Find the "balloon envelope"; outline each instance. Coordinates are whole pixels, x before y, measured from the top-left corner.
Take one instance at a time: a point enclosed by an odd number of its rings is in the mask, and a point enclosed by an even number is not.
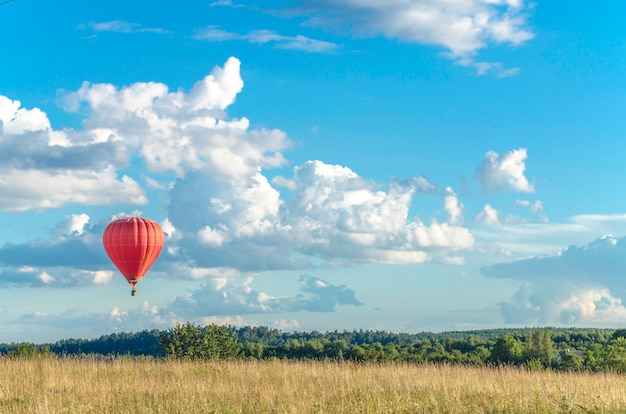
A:
[[[164,241],[164,235],[160,226],[155,221],[145,218],[131,217],[113,221],[106,228],[103,235],[103,245],[109,257],[126,279],[131,286],[135,285],[145,274],[155,261],[161,251]]]

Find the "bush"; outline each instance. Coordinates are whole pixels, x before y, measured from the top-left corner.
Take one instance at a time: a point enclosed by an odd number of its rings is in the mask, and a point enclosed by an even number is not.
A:
[[[47,346],[41,346],[30,343],[23,342],[18,344],[12,349],[8,352],[7,356],[13,358],[22,358],[27,359],[41,357],[51,358],[55,358],[57,356],[49,350],[51,349]]]

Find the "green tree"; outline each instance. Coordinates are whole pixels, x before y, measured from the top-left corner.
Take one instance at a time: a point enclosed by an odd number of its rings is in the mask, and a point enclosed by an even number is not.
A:
[[[187,321],[186,325],[179,323],[162,334],[160,344],[167,357],[182,359],[235,359],[241,356],[242,350],[238,342],[236,331],[232,328],[227,326],[220,326],[213,324],[203,327]]]
[[[602,367],[607,370],[623,373],[626,373],[626,338],[621,336],[610,340],[604,348],[601,361]]]
[[[584,361],[582,357],[574,353],[570,352],[566,352],[559,358],[556,367],[559,369],[567,371],[578,371],[582,370]]]
[[[262,342],[255,343],[257,342],[248,342],[244,344],[244,354],[249,357],[258,359],[262,359],[264,356],[264,351],[265,347]]]
[[[482,345],[479,345],[472,351],[467,354],[467,363],[473,364],[477,365],[484,364],[489,360],[490,356],[490,352],[488,348]]]
[[[326,342],[324,350],[326,357],[329,358],[341,361],[344,360],[345,356],[349,349],[347,344],[345,340],[336,339],[336,340]]]
[[[555,351],[550,331],[544,329],[540,329],[527,334],[525,347],[523,351],[523,359],[526,361],[537,360],[545,367],[549,367],[555,354]]]
[[[622,328],[621,328],[614,331],[611,337],[611,339],[616,339],[620,337],[622,337],[626,338],[626,329]]]
[[[518,364],[522,358],[522,348],[520,342],[512,335],[508,334],[497,339],[491,350],[490,361],[497,364]]]

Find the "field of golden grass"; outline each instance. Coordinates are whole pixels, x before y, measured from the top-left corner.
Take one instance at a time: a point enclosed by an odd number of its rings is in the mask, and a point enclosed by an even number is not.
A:
[[[0,413],[9,413],[325,413],[606,413],[626,413],[626,376],[615,374],[569,373],[549,371],[529,371],[511,367],[503,368],[469,367],[445,365],[366,364],[272,361],[198,362],[116,359],[109,360],[36,358],[30,359],[1,358],[0,363]]]

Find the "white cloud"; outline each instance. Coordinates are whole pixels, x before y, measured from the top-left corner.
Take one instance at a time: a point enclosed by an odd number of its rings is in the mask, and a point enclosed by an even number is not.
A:
[[[476,241],[474,247],[489,257],[492,262],[503,260],[507,261],[525,259],[529,257],[559,254],[566,245],[583,245],[603,234],[613,234],[618,238],[626,235],[626,215],[622,214],[606,215],[579,215],[556,222],[550,222],[543,217],[543,213],[539,212],[538,220],[514,220],[509,217],[504,219],[500,218],[501,211],[497,210],[489,205],[488,210],[499,216],[495,226],[489,226],[484,220],[484,212],[478,214],[475,219],[475,224],[470,227]]]
[[[81,103],[86,103],[91,111],[90,118],[84,122],[90,131],[108,131],[109,139],[115,142],[122,142],[131,150],[138,151],[145,160],[150,171],[159,173],[172,172],[181,178],[195,171],[203,171],[197,176],[210,175],[215,183],[244,181],[243,186],[251,179],[268,188],[267,181],[256,172],[258,168],[279,166],[285,163],[281,150],[290,147],[290,143],[282,131],[258,130],[248,131],[248,119],[226,120],[222,110],[233,103],[244,84],[239,74],[240,62],[234,58],[229,58],[223,68],[217,67],[186,94],[181,91],[170,93],[165,85],[156,83],[137,83],[121,89],[105,84],[84,84],[79,90],[68,97],[68,108],[77,109]],[[253,192],[242,197],[259,196],[259,192],[249,188]]]
[[[573,324],[588,323],[603,326],[622,326],[626,320],[626,309],[622,303],[622,300],[614,297],[610,294],[609,289],[591,289],[575,293],[566,300],[559,304],[561,322],[565,324]]]
[[[484,225],[493,227],[497,227],[501,226],[499,218],[499,212],[495,209],[489,204],[484,206],[482,211],[476,216],[475,221]]]
[[[122,322],[122,318],[124,318],[128,316],[127,312],[121,312],[118,307],[114,307],[110,312],[109,314],[112,319],[120,323]]]
[[[0,133],[3,135],[20,135],[27,132],[40,131],[44,131],[50,129],[50,123],[45,113],[37,108],[29,109],[21,108],[21,102],[16,100],[12,100],[7,97],[0,95]]]
[[[298,187],[294,180],[285,178],[286,177],[278,176],[274,176],[271,181],[274,186],[286,188],[290,190],[294,190]]]
[[[244,38],[253,43],[258,43],[262,44],[269,43],[274,43],[277,48],[321,53],[334,51],[338,49],[338,45],[334,43],[313,39],[301,35],[291,36],[287,36],[279,35],[274,32],[266,30],[258,30],[248,33]]]
[[[340,47],[337,44],[330,42],[314,39],[302,35],[290,36],[280,35],[273,31],[267,30],[253,30],[246,34],[241,34],[227,31],[215,26],[210,26],[198,31],[194,36],[195,39],[212,42],[231,41],[235,40],[246,41],[253,44],[273,44],[276,48],[293,50],[316,53],[327,53],[335,51]]]
[[[128,158],[123,145],[107,140],[100,142],[89,142],[84,139],[91,134],[69,130],[57,131],[51,129],[47,116],[38,109],[22,109],[19,102],[0,96],[0,210],[18,212],[36,209],[56,208],[69,203],[86,204],[109,204],[122,201],[131,204],[143,204],[148,202],[143,190],[133,179],[127,176],[118,177],[115,168],[124,164]],[[62,182],[63,186],[57,185]]]
[[[533,33],[526,28],[526,11],[521,0],[508,2],[502,1],[480,0],[459,1],[449,0],[442,1],[424,0],[413,1],[393,0],[383,2],[367,0],[305,0],[296,10],[308,17],[306,24],[340,30],[348,28],[357,36],[373,36],[382,35],[386,37],[423,44],[430,44],[444,47],[449,51],[446,55],[462,65],[475,67],[479,75],[493,70],[511,77],[518,69],[504,69],[500,63],[477,62],[474,57],[478,51],[493,43],[508,43],[514,45],[519,45],[534,37]]]
[[[252,159],[240,158],[242,164],[251,168],[238,168],[232,173],[227,169],[207,165],[208,173],[202,171],[186,173],[185,177],[178,179],[172,190],[168,209],[170,220],[177,229],[192,236],[179,241],[185,257],[193,258],[194,266],[205,267],[234,266],[240,270],[304,267],[311,265],[302,258],[313,257],[334,261],[410,263],[427,261],[440,250],[470,249],[474,240],[468,230],[453,223],[408,221],[408,212],[414,195],[433,192],[435,187],[422,177],[392,183],[387,190],[376,184],[363,179],[347,167],[326,164],[320,161],[309,161],[294,168],[294,179],[281,178],[279,182],[288,183],[294,195],[286,201],[280,199],[280,194],[254,166],[258,159],[251,151]],[[453,203],[455,196],[448,192],[447,207],[453,221],[458,220],[462,205]]]
[[[47,266],[10,268],[8,267],[0,268],[0,287],[4,288],[9,287],[46,287],[63,288],[81,286],[85,286],[104,285],[110,283],[114,272],[106,270],[82,270],[76,267],[53,266]],[[101,267],[105,267],[104,261]],[[68,260],[67,256],[64,260]]]
[[[542,201],[538,200],[536,201],[530,205],[530,208],[533,213],[538,213],[543,211],[544,207],[544,205]]]
[[[466,263],[466,261],[464,257],[456,256],[445,256],[441,258],[440,263],[444,264],[453,265],[462,265]]]
[[[20,212],[37,209],[57,208],[69,203],[92,205],[99,205],[123,202],[130,204],[147,204],[147,198],[142,188],[132,178],[125,176],[118,180],[113,170],[109,169],[98,172],[89,171],[53,170],[54,171],[5,169],[0,168],[0,209],[9,212]],[[58,186],[61,181],[64,186]]]
[[[51,284],[55,282],[55,278],[50,275],[46,272],[42,272],[38,277],[41,281],[43,283],[47,285]]]
[[[445,208],[449,215],[448,222],[453,225],[463,223],[463,205],[458,199],[451,187],[446,187],[446,195],[444,200]]]
[[[450,188],[442,202],[448,214],[445,223],[432,219],[409,218],[409,210],[417,197],[436,194],[436,187],[423,177],[415,177],[383,184],[364,179],[345,166],[326,164],[320,161],[307,161],[293,169],[293,177],[273,180],[288,186],[293,193],[285,200],[262,172],[288,164],[282,153],[293,145],[283,131],[251,128],[248,119],[230,119],[225,112],[243,88],[239,60],[230,57],[222,67],[215,68],[187,92],[180,90],[171,93],[166,85],[152,82],[132,84],[121,88],[107,84],[85,84],[66,98],[67,108],[87,114],[81,131],[63,130],[64,146],[50,146],[49,128],[35,132],[38,121],[22,135],[0,135],[1,159],[19,159],[13,170],[0,169],[0,207],[7,211],[60,207],[65,204],[102,205],[122,202],[126,205],[147,203],[145,192],[131,175],[146,179],[146,171],[136,172],[128,162],[137,156],[144,161],[149,173],[177,177],[171,185],[159,187],[167,200],[164,228],[168,236],[162,267],[181,277],[196,279],[237,272],[310,267],[312,262],[343,263],[418,263],[430,260],[442,262],[459,250],[472,248],[475,238],[462,224],[462,205]],[[29,266],[54,278],[53,286],[106,282],[106,274],[94,275],[79,279],[61,272],[73,262],[85,272],[108,269],[111,265],[101,251],[94,250],[98,245],[97,232],[104,230],[98,225],[90,226],[86,215],[76,214],[66,218],[55,230],[54,239],[0,248],[0,261],[7,266]],[[3,119],[13,119],[20,108],[14,101],[4,100]],[[19,280],[12,269],[3,272],[4,286],[12,286]],[[42,280],[22,278],[24,284],[38,286]],[[77,262],[92,259],[91,268]],[[130,174],[118,178],[121,167]],[[10,153],[20,150],[19,158]],[[17,147],[18,140],[27,144]]]
[[[77,27],[81,30],[89,30],[95,33],[106,32],[125,33],[123,34],[134,33],[140,33],[145,32],[165,34],[172,33],[167,30],[160,28],[144,28],[141,24],[120,20],[111,20],[113,21],[96,22],[92,21],[85,24],[81,24]]]
[[[245,319],[238,315],[236,316],[209,316],[203,317],[198,319],[198,323],[202,325],[207,325],[214,324],[218,325],[241,326],[250,326],[251,324]]]
[[[82,213],[84,214],[73,214],[67,217],[56,226],[55,232],[59,237],[63,238],[67,236],[80,235],[85,231],[85,227],[89,222],[89,215]]]
[[[520,192],[534,192],[534,187],[528,181],[524,174],[526,168],[525,161],[527,157],[527,151],[524,147],[519,149],[510,151],[502,155],[500,155],[493,151],[488,152],[483,156],[483,161],[476,174],[486,192],[506,191],[510,190]]]
[[[626,323],[626,310],[623,305],[626,298],[626,288],[623,283],[623,276],[626,271],[626,238],[617,239],[607,235],[584,246],[571,246],[556,255],[543,257],[535,257],[508,263],[502,263],[486,266],[481,271],[489,277],[509,279],[521,282],[521,287],[510,301],[500,304],[505,321],[511,323],[533,324],[538,322],[542,324],[560,324],[586,326],[592,324],[596,326],[622,324]]]
[[[605,327],[616,327],[623,326],[626,321],[626,307],[624,307],[622,299],[614,297],[607,288],[593,288],[577,286],[567,286],[564,292],[555,291],[552,295],[544,290],[549,288],[558,289],[558,285],[555,284],[539,288],[526,285],[519,289],[510,301],[499,304],[505,323],[522,324],[534,324],[590,327],[588,326]]]
[[[109,85],[96,85],[84,84],[78,92],[70,95],[71,108],[77,108],[82,101],[90,107],[91,117],[84,124],[91,130],[109,129],[115,142],[121,141],[131,149],[139,151],[150,171],[159,173],[172,172],[181,178],[189,171],[203,170],[216,176],[217,180],[238,178],[245,179],[260,167],[269,168],[283,165],[285,161],[280,151],[292,145],[283,132],[275,130],[248,130],[249,122],[246,118],[226,120],[223,110],[234,102],[237,95],[243,88],[243,81],[240,76],[240,62],[235,58],[229,58],[223,68],[217,67],[186,94],[181,91],[170,93],[165,85],[153,83],[138,83],[122,89]]]
[[[242,40],[242,35],[233,32],[229,32],[225,30],[221,29],[217,26],[212,25],[197,31],[194,38],[198,40],[202,40],[211,42],[215,42],[233,40]]]
[[[213,2],[209,5],[212,7],[221,6],[238,8],[242,7],[246,7],[243,5],[234,4],[232,1],[233,0],[218,0]]]
[[[93,275],[92,282],[93,284],[98,285],[103,285],[107,284],[112,280],[114,273],[113,271],[107,271],[101,270],[103,271],[96,271],[86,273],[89,274]]]
[[[159,308],[159,315],[166,319],[179,319],[184,320],[217,317],[228,317],[233,315],[264,314],[307,311],[312,312],[333,312],[337,306],[346,305],[359,306],[363,304],[358,301],[353,290],[343,285],[338,286],[315,277],[301,275],[300,280],[301,286],[300,293],[289,296],[277,297],[264,292],[260,292],[251,287],[254,278],[249,277],[232,279],[225,283],[223,279],[218,285],[206,284],[190,293],[176,297],[169,305]]]
[[[521,206],[527,208],[533,213],[540,213],[544,210],[544,205],[542,201],[538,200],[535,201],[531,203],[529,200],[516,200],[515,203],[516,205]]]
[[[285,224],[295,231],[296,243],[304,251],[325,257],[339,256],[343,260],[351,257],[355,260],[374,261],[405,260],[425,261],[425,250],[440,248],[462,249],[471,247],[473,238],[467,229],[455,225],[433,221],[428,226],[416,218],[413,222],[408,220],[408,210],[415,194],[430,192],[435,188],[422,177],[391,184],[388,191],[383,191],[376,184],[363,179],[346,167],[329,165],[318,161],[310,161],[295,168],[295,181],[297,188],[293,197],[285,203],[283,214]]]
[[[242,89],[244,85],[239,73],[240,67],[240,61],[232,57],[226,61],[223,68],[215,67],[212,72],[203,79],[195,84],[186,98],[191,105],[192,110],[196,111],[200,109],[223,109],[230,105],[234,102],[237,95]],[[195,120],[202,120],[200,117]]]
[[[296,330],[301,327],[301,324],[296,320],[292,320],[279,319],[272,321],[270,325],[273,328],[278,329],[282,331],[291,331]]]
[[[171,327],[176,322],[192,321],[203,324],[215,323],[242,326],[260,324],[247,318],[251,315],[266,315],[270,317],[283,311],[298,312],[333,312],[337,306],[361,306],[353,291],[345,286],[337,286],[314,277],[302,276],[300,292],[291,296],[277,297],[254,290],[250,285],[252,278],[232,280],[227,284],[220,282],[215,287],[208,284],[185,295],[176,297],[172,302],[161,306],[145,302],[133,308],[124,308],[120,306],[113,306],[109,311],[88,313],[83,309],[71,309],[59,314],[48,314],[41,312],[30,313],[8,321],[25,326],[44,335],[49,335],[50,328],[62,326],[66,335],[95,336],[120,331],[137,331],[143,329],[159,328],[163,329]],[[297,320],[269,319],[262,324],[283,329],[294,329],[300,326]],[[85,327],[91,328],[85,332]],[[59,335],[55,330],[54,335]]]
[[[212,229],[210,226],[206,226],[198,232],[198,238],[200,243],[217,246],[221,246],[226,237],[224,233],[217,230]]]
[[[47,287],[62,288],[80,286],[91,286],[106,285],[110,282],[117,271],[108,258],[102,246],[102,233],[105,226],[109,223],[108,219],[95,224],[90,224],[88,215],[83,213],[67,216],[57,224],[51,232],[49,238],[39,238],[23,244],[17,244],[7,243],[0,248],[0,288],[23,287]]]

